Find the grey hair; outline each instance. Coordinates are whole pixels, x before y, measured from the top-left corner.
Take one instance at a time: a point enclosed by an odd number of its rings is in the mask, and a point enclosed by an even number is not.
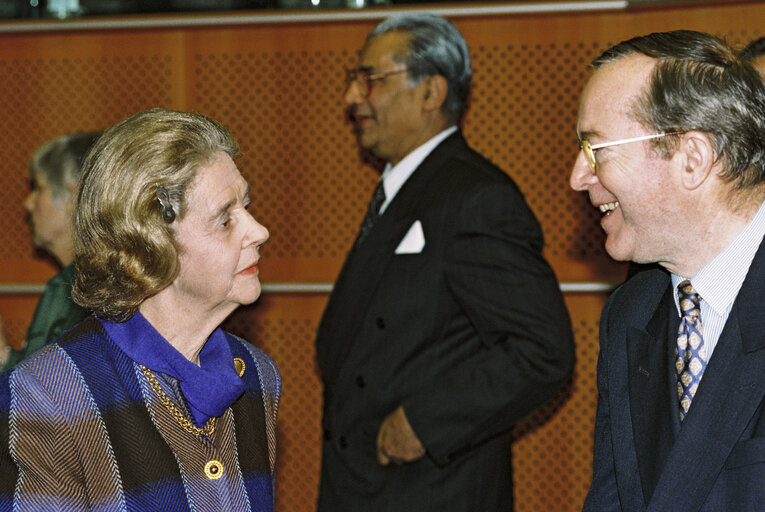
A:
[[[700,32],[681,30],[670,32],[649,34],[624,41],[607,50],[592,62],[595,69],[628,55],[641,54],[658,60],[645,91],[634,104],[632,115],[643,126],[657,132],[679,132],[698,131],[709,135],[719,161],[723,161],[725,167],[720,176],[724,181],[734,183],[734,188],[740,190],[753,188],[765,182],[765,84],[756,70],[748,63],[743,61],[729,45],[719,38]],[[678,139],[676,135],[657,139],[655,146],[665,159],[671,157]]]
[[[73,192],[80,180],[82,172],[82,164],[88,151],[100,134],[96,133],[75,133],[54,138],[42,144],[34,153],[29,164],[29,175],[32,180],[42,178],[47,186],[51,191],[54,200],[59,201]]]
[[[408,54],[395,56],[397,61],[403,61],[407,67],[410,83],[414,86],[430,76],[441,75],[447,80],[448,92],[443,108],[452,121],[457,122],[461,119],[467,107],[471,84],[472,74],[469,51],[466,42],[457,28],[449,21],[442,17],[428,13],[404,13],[394,15],[380,22],[367,36],[367,40],[391,32],[398,31],[410,34]]]

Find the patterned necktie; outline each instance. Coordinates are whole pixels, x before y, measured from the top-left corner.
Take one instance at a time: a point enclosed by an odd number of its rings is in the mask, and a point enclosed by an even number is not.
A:
[[[375,189],[366,214],[361,225],[360,231],[355,243],[355,247],[358,248],[371,230],[374,224],[380,215],[380,210],[385,200],[385,193],[382,180],[381,179]]]
[[[677,337],[676,357],[677,391],[680,404],[680,421],[684,421],[699,384],[706,366],[706,352],[703,339],[700,312],[700,299],[689,281],[685,280],[678,285],[678,295],[682,317]]]

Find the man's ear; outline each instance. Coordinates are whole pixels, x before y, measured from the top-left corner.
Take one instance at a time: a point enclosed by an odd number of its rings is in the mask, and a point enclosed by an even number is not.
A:
[[[697,131],[690,131],[682,135],[678,152],[679,151],[683,159],[680,164],[684,164],[681,173],[681,180],[684,187],[690,190],[696,189],[704,183],[711,175],[715,166],[717,155],[709,137],[704,133]]]
[[[423,107],[427,110],[440,110],[445,101],[448,91],[448,84],[446,78],[440,75],[434,75],[427,78],[423,81],[424,88],[423,93]]]

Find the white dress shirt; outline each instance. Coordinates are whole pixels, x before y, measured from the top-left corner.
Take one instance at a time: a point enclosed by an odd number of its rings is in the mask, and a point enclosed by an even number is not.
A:
[[[457,126],[451,126],[433,137],[410,153],[395,166],[388,163],[385,168],[381,176],[386,199],[380,209],[380,215],[382,215],[387,207],[400,189],[411,175],[427,156],[446,138],[457,130]]]
[[[702,332],[706,354],[706,361],[709,361],[735,300],[765,233],[765,201],[755,215],[738,236],[721,252],[689,280],[701,299],[701,310]],[[688,278],[672,274],[672,284],[675,290],[680,283]],[[674,298],[678,313],[682,315],[679,304],[679,300],[675,291]]]

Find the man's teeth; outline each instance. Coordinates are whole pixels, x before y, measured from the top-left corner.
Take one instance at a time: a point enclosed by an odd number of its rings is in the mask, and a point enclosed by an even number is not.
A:
[[[602,204],[599,206],[599,210],[603,213],[607,213],[607,212],[615,210],[619,205],[618,201],[614,202],[608,203]]]

